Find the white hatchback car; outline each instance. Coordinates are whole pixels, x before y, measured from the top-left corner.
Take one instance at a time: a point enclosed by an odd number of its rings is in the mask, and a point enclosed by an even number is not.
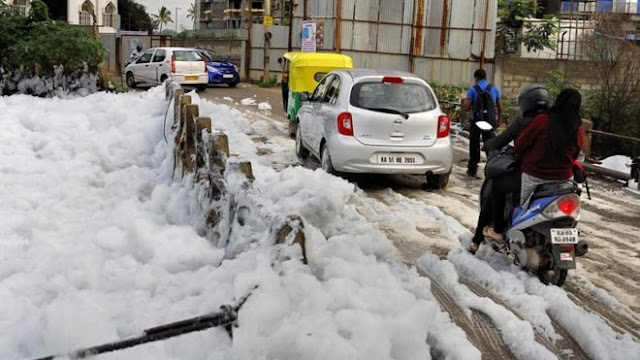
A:
[[[125,67],[126,81],[128,87],[133,88],[139,85],[156,85],[169,78],[180,84],[194,86],[201,90],[206,89],[208,82],[208,73],[205,61],[196,49],[182,48],[161,47],[163,48],[151,48],[146,51],[134,62]]]
[[[426,174],[427,183],[433,187],[442,188],[447,185],[453,162],[453,151],[450,139],[450,120],[441,110],[433,91],[425,81],[412,74],[403,72],[350,69],[331,71],[321,81],[312,94],[302,94],[301,98],[304,102],[297,115],[296,151],[299,158],[305,158],[310,152],[320,160],[323,169],[328,172],[399,174]]]

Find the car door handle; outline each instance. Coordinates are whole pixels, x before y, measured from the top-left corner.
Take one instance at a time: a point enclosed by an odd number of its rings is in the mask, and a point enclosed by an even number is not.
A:
[[[150,66],[148,65],[148,64],[144,66],[146,67]]]

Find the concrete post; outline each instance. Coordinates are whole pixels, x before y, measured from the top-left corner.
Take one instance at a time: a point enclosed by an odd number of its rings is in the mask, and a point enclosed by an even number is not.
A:
[[[592,133],[589,131],[593,130],[593,124],[590,120],[584,119],[582,125],[585,131],[586,136],[584,146],[582,150],[585,155],[585,158],[589,158],[591,156],[592,138]]]

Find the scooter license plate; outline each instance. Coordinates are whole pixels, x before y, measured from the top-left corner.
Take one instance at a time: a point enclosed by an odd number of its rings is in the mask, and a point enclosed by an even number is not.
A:
[[[578,230],[574,228],[564,228],[560,229],[551,229],[551,244],[577,244],[579,239],[578,238]]]

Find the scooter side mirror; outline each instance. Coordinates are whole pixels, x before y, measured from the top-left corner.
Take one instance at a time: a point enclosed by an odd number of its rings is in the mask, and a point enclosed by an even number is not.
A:
[[[486,121],[479,121],[475,122],[475,124],[480,130],[485,131],[489,131],[493,129],[493,126],[489,123]]]
[[[307,92],[302,92],[299,97],[301,102],[305,102],[309,101],[309,93]]]

